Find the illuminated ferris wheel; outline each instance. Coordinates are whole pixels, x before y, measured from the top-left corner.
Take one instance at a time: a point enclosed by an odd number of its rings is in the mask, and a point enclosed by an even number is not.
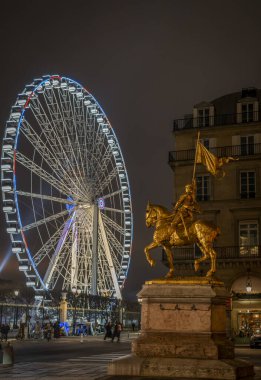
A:
[[[121,299],[121,290],[127,274],[130,258],[132,239],[132,209],[129,183],[123,156],[115,134],[103,110],[91,94],[74,80],[56,75],[47,76],[35,80],[18,95],[7,122],[3,141],[1,170],[2,178],[3,209],[12,245],[12,251],[19,261],[19,270],[24,272],[27,286],[32,286],[39,295],[44,291],[78,289],[87,294],[115,296]]]

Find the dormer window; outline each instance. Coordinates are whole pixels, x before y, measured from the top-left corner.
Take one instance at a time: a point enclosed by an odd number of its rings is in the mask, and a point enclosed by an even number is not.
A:
[[[205,108],[201,109],[198,109],[198,126],[200,127],[209,126],[210,122],[209,117],[209,108]]]
[[[242,89],[242,95],[240,100],[238,101],[237,106],[237,123],[248,123],[256,121],[258,121],[258,105],[257,92],[255,88],[250,88],[248,89]]]
[[[241,107],[242,113],[242,122],[245,123],[254,121],[254,103],[245,103],[247,104],[242,104],[242,109]]]
[[[214,107],[211,103],[203,102],[199,104],[194,106],[193,111],[193,126],[196,127],[208,127],[212,125],[214,125]]]

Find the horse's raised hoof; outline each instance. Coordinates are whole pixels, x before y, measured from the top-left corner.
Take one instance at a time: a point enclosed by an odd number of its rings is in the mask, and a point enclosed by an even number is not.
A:
[[[151,267],[155,266],[156,262],[154,259],[150,259],[149,262],[149,263],[151,266]]]
[[[215,273],[211,270],[210,270],[206,273],[206,277],[212,277],[214,274]]]
[[[194,267],[195,271],[198,271],[199,267],[199,262],[196,260],[194,263]]]

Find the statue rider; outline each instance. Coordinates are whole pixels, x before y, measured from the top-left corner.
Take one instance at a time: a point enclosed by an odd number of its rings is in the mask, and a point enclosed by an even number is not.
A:
[[[187,230],[186,228],[193,219],[193,215],[196,213],[200,213],[200,208],[196,200],[196,184],[194,179],[192,183],[185,186],[185,193],[180,196],[174,207],[173,212],[174,217],[171,223],[171,227],[177,228],[177,226],[181,224],[184,228],[187,235]]]

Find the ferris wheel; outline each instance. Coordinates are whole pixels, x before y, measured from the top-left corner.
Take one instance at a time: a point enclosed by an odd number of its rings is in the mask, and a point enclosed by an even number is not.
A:
[[[114,296],[120,299],[130,260],[133,222],[130,189],[126,168],[120,147],[115,134],[102,108],[91,94],[78,83],[71,79],[57,75],[48,75],[34,81],[19,94],[6,124],[5,134],[3,139],[1,165],[3,205],[7,226],[7,231],[11,237],[12,251],[19,261],[19,270],[24,272],[27,286],[33,287],[40,298],[43,291],[78,289],[86,294]]]

